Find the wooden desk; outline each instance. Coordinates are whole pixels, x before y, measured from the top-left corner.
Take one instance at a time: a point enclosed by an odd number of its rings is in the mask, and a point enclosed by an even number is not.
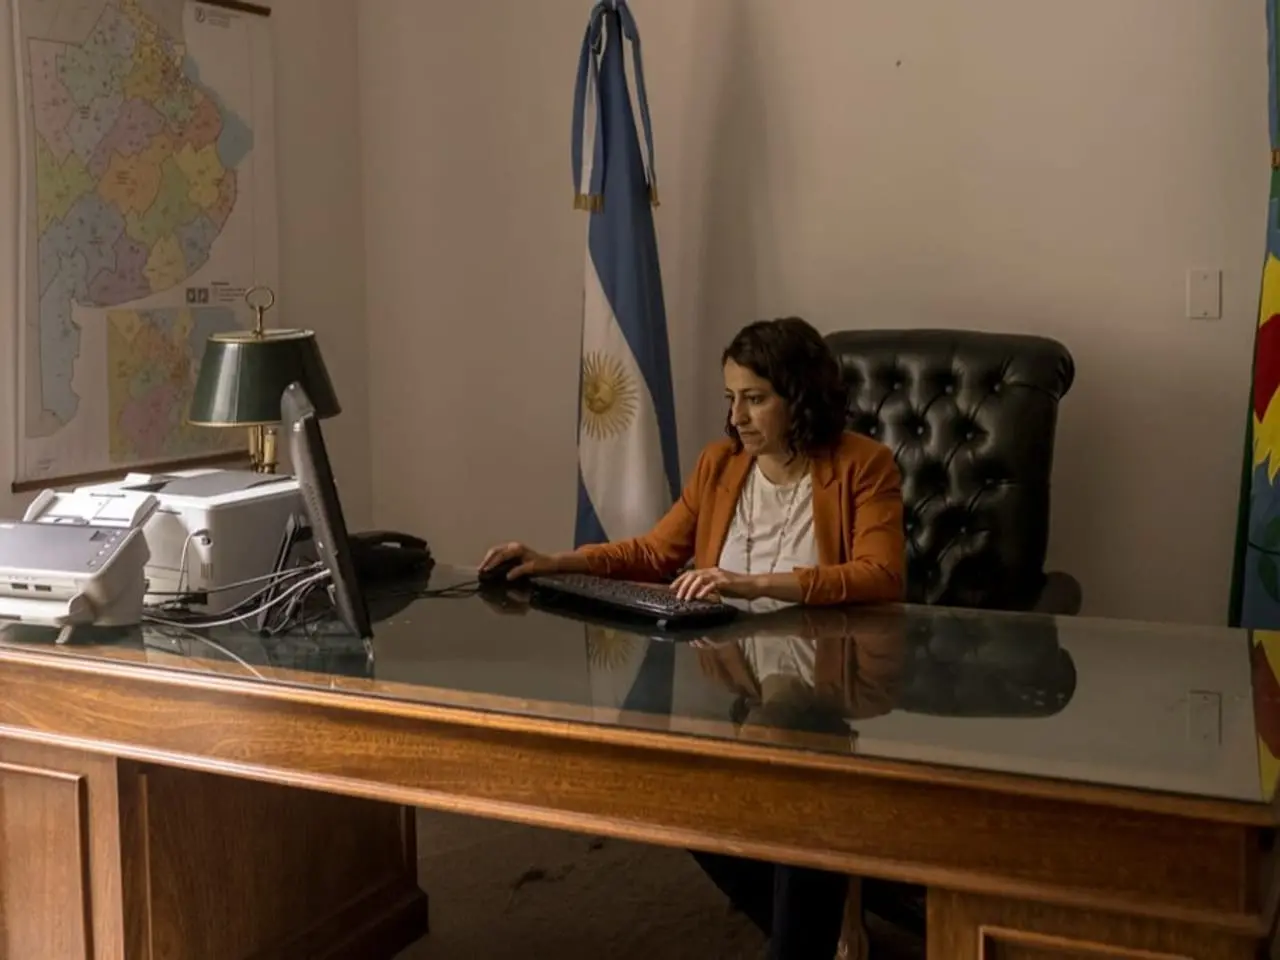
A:
[[[78,958],[387,957],[426,931],[427,902],[416,881],[412,805],[667,845],[722,851],[928,885],[930,955],[938,957],[1021,956],[1254,957],[1275,917],[1273,789],[1259,767],[1259,731],[1268,736],[1276,682],[1247,634],[931,610],[797,612],[738,623],[698,646],[674,645],[667,672],[650,672],[653,644],[640,635],[472,599],[422,599],[379,625],[372,663],[220,633],[221,650],[147,629],[55,647],[47,639],[0,638],[0,952],[12,960]],[[836,704],[853,732],[770,725],[739,710],[773,650],[815,665],[808,682],[827,719]],[[1205,708],[1180,709],[1167,693],[1190,689],[1219,693],[1215,743],[1205,742]],[[666,709],[634,710],[636,690],[647,684]]]

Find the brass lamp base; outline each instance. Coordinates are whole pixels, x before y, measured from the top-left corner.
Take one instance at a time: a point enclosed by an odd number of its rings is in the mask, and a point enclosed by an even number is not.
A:
[[[273,425],[254,425],[249,428],[249,451],[252,467],[255,472],[266,474],[275,474],[277,470],[277,427]]]

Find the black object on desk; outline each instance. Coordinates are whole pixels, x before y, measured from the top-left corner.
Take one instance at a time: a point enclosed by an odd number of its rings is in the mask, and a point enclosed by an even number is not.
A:
[[[508,579],[508,575],[511,571],[521,564],[522,560],[518,557],[513,557],[479,570],[477,576],[479,584],[486,586],[499,585],[518,582]]]
[[[351,536],[351,549],[358,580],[364,584],[380,584],[401,580],[429,569],[434,563],[431,553],[426,541],[410,534],[383,530],[360,532]]]
[[[319,422],[319,412],[300,383],[294,382],[285,389],[280,402],[282,423],[288,439],[290,453],[313,543],[329,575],[329,587],[338,615],[353,634],[363,639],[371,637],[372,629],[366,604],[357,578],[348,534],[338,493]]]
[[[664,630],[714,626],[728,622],[736,616],[737,609],[720,601],[680,599],[670,588],[635,583],[581,574],[558,574],[531,577],[528,582],[532,587],[534,600],[611,616],[646,621]]]

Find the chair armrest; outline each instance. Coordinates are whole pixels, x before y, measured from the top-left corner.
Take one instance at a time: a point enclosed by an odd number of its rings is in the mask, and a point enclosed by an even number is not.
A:
[[[1061,572],[1051,572],[1046,574],[1042,589],[1030,609],[1033,612],[1045,613],[1062,616],[1077,616],[1081,610],[1083,597],[1081,585],[1072,575]]]

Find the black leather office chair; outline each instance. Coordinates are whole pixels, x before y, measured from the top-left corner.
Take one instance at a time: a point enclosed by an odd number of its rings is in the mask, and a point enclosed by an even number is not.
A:
[[[1064,345],[1043,337],[963,331],[909,329],[841,331],[825,338],[841,363],[849,389],[848,416],[850,429],[879,439],[894,451],[902,475],[908,549],[908,600],[913,603],[1078,614],[1082,591],[1073,576],[1043,571],[1049,531],[1050,484],[1058,404],[1073,384],[1074,362]]]
[[[907,600],[916,603],[1074,615],[1081,609],[1080,584],[1068,574],[1044,572],[1048,538],[1051,476],[1058,403],[1073,385],[1074,361],[1064,345],[1043,337],[952,330],[845,330],[825,337],[841,364],[849,390],[849,428],[882,441],[893,450],[902,475],[907,543]],[[926,927],[924,889],[908,885],[867,879],[861,889],[862,909],[920,936]],[[922,647],[921,681],[950,676],[947,637],[916,637]],[[1057,639],[1051,620],[1043,625]],[[939,704],[935,690],[926,700]],[[971,642],[988,646],[980,636]]]

